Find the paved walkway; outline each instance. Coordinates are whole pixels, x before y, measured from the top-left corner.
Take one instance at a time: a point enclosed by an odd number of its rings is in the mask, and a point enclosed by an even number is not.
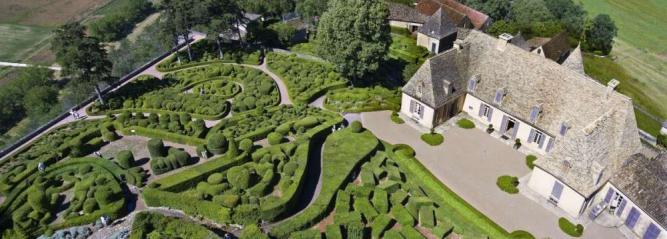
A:
[[[520,177],[527,175],[531,172],[525,165],[524,155],[478,129],[467,130],[456,127],[451,127],[444,133],[445,141],[442,145],[434,147],[426,144],[420,138],[420,133],[407,124],[395,124],[390,119],[391,112],[387,111],[380,112],[362,113],[362,121],[365,127],[369,129],[378,137],[393,144],[401,143],[410,145],[415,149],[417,158],[439,179],[465,200],[508,231],[521,230],[527,230],[538,238],[568,238],[558,227],[558,216],[531,200],[519,194],[511,195],[501,191],[495,184],[498,176],[509,175]],[[618,230],[603,228],[595,224],[589,224],[586,228],[583,238],[624,238]]]

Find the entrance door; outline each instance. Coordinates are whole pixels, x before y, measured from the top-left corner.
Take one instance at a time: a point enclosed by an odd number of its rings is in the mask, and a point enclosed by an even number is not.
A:
[[[437,51],[437,45],[436,43],[432,43],[431,48],[431,52],[435,54],[439,53]]]
[[[504,131],[505,135],[506,135],[510,138],[515,130],[516,125],[517,127],[517,123],[514,119],[508,118],[507,125]]]

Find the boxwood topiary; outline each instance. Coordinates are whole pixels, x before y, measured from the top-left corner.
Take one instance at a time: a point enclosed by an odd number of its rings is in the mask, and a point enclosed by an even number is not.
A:
[[[246,189],[250,187],[252,183],[252,176],[249,170],[248,170],[244,167],[240,166],[236,166],[229,169],[227,173],[229,183],[234,187],[236,187],[242,189]]]
[[[355,121],[351,123],[349,129],[353,132],[358,133],[362,131],[363,127],[360,121]]]
[[[207,143],[207,147],[212,153],[217,154],[221,154],[225,153],[226,150],[227,152],[228,142],[224,135],[223,135],[219,133],[215,133],[208,138]]]
[[[283,135],[279,133],[275,132],[271,132],[267,137],[268,141],[270,145],[277,145],[281,143],[283,139]]]
[[[135,163],[135,161],[132,152],[128,150],[125,150],[118,152],[116,156],[116,160],[117,162],[122,168],[127,169],[132,168]]]
[[[212,185],[216,185],[222,183],[223,179],[223,174],[219,173],[213,173],[215,174],[211,174],[207,179],[207,182]]]
[[[160,157],[164,157],[166,156],[165,147],[163,141],[160,139],[150,139],[147,144],[148,150],[151,157],[152,158]]]
[[[254,145],[253,141],[247,138],[242,140],[239,143],[239,149],[240,149],[244,152],[250,152],[252,149]]]

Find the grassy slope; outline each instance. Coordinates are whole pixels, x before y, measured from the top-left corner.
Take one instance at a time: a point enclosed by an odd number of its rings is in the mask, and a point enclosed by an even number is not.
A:
[[[667,120],[667,94],[667,58],[667,44],[664,44],[664,39],[667,39],[667,15],[663,13],[667,10],[667,1],[661,0],[636,0],[632,1],[622,0],[581,0],[585,9],[593,14],[605,13],[610,15],[615,21],[619,29],[619,34],[611,54],[618,59],[615,61],[627,71],[629,77],[616,76],[621,82],[621,86],[626,85],[625,93],[632,97],[634,101],[648,110],[652,114]],[[617,67],[610,65],[603,69],[610,69]],[[594,62],[593,64],[598,65],[605,62]],[[609,79],[598,79],[604,81]]]
[[[29,26],[10,24],[0,24],[0,61],[7,61],[12,62],[19,61],[23,59],[34,50],[34,46],[45,40],[50,36],[52,29],[45,27]]]

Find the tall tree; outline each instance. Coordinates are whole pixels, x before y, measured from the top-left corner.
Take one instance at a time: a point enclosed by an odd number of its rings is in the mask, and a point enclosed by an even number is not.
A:
[[[63,68],[62,73],[70,78],[70,89],[79,92],[80,90],[87,91],[94,89],[98,95],[101,102],[103,100],[99,92],[98,83],[110,81],[111,64],[107,57],[107,53],[96,38],[85,36],[85,28],[77,26],[78,23],[73,24],[67,24],[55,31],[55,36],[52,43],[52,47],[57,56],[56,60]]]
[[[165,16],[166,26],[163,30],[165,31],[164,35],[172,35],[176,37],[181,37],[186,41],[189,60],[193,59],[191,48],[189,41],[191,31],[194,26],[203,24],[207,22],[210,16],[207,14],[209,10],[210,1],[184,0],[163,0],[162,5]]]
[[[511,13],[511,17],[517,24],[520,28],[525,29],[529,28],[533,23],[538,22],[543,22],[550,21],[555,19],[547,7],[544,0],[517,0],[513,2]]]
[[[545,2],[547,7],[550,11],[552,15],[560,21],[565,26],[567,30],[570,35],[575,36],[579,36],[582,34],[587,13],[581,5],[577,4],[571,0],[550,0]]]
[[[235,31],[236,25],[243,16],[241,9],[237,6],[235,1],[229,0],[211,0],[208,10],[210,18],[206,26],[209,31],[208,37],[216,40],[219,52],[219,58],[223,58],[223,53],[220,34]],[[239,33],[239,41],[241,37]]]
[[[483,12],[496,21],[503,20],[508,20],[507,18],[510,12],[511,8],[511,1],[505,0],[467,0],[463,2],[467,5],[482,12]]]
[[[617,28],[614,22],[609,15],[605,14],[600,14],[595,17],[588,25],[586,31],[585,47],[592,51],[600,51],[604,54],[608,54],[611,52],[613,45],[613,40],[617,35]]]
[[[386,58],[389,46],[391,43],[390,28],[386,19],[389,13],[386,3],[380,0],[331,0],[329,10],[323,14],[319,23],[317,38],[319,55],[323,56],[327,60],[335,64],[338,70],[347,77],[357,79],[377,70],[381,62]]]
[[[320,16],[327,10],[328,0],[299,0],[296,4],[296,10],[301,16],[301,17],[307,21],[311,21],[315,17]]]

